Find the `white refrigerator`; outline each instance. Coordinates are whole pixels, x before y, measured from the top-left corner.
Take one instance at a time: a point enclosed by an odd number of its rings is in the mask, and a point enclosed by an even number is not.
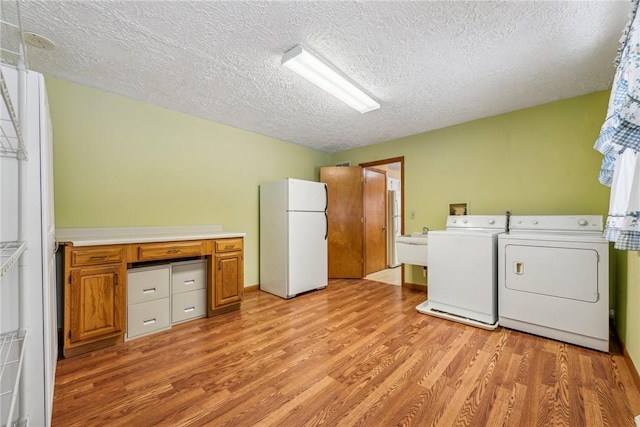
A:
[[[327,202],[328,196],[326,184],[317,182],[289,178],[260,185],[260,289],[286,299],[294,297],[301,293],[326,287],[328,280],[328,262],[327,241],[328,233]]]

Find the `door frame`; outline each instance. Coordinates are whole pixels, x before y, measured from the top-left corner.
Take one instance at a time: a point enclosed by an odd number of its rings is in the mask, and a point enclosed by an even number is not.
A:
[[[385,165],[393,163],[400,163],[401,199],[401,213],[400,211],[401,219],[401,235],[404,234],[405,226],[405,196],[406,190],[405,190],[404,167],[404,156],[397,157],[384,159],[368,162],[358,164],[363,168],[374,168],[377,166]],[[404,264],[401,264],[401,286],[404,287],[406,286],[405,281],[405,271]]]

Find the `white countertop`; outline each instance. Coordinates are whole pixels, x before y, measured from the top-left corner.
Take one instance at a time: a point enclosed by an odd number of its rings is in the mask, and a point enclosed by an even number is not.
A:
[[[221,238],[246,237],[246,233],[224,231],[222,225],[200,225],[196,226],[139,227],[113,227],[91,228],[56,228],[56,241],[61,242],[68,242],[76,246],[84,246],[157,242],[214,239]]]

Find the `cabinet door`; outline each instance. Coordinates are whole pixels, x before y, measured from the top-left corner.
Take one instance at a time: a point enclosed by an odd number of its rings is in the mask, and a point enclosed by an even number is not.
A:
[[[216,254],[214,258],[215,262],[215,283],[214,287],[215,289],[214,296],[215,307],[217,307],[233,303],[240,302],[242,297],[243,279],[243,258],[241,252],[233,252],[235,253]]]
[[[66,339],[73,344],[96,341],[102,339],[120,335],[124,332],[124,290],[126,286],[126,274],[121,264],[103,267],[85,268],[73,270],[71,274],[71,282],[68,288],[67,300],[70,317],[70,330]]]

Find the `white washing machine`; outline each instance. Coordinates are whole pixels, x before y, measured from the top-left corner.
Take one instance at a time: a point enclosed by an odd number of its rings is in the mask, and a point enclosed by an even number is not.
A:
[[[509,233],[499,236],[499,286],[498,290],[499,308],[499,325],[506,327],[606,352],[609,352],[609,243],[602,237],[603,223],[601,216],[511,216]]]
[[[446,230],[429,231],[428,236],[428,300],[415,307],[419,312],[490,330],[497,328],[497,246],[498,236],[506,231],[506,216],[472,215],[474,216],[451,216],[447,218]]]

